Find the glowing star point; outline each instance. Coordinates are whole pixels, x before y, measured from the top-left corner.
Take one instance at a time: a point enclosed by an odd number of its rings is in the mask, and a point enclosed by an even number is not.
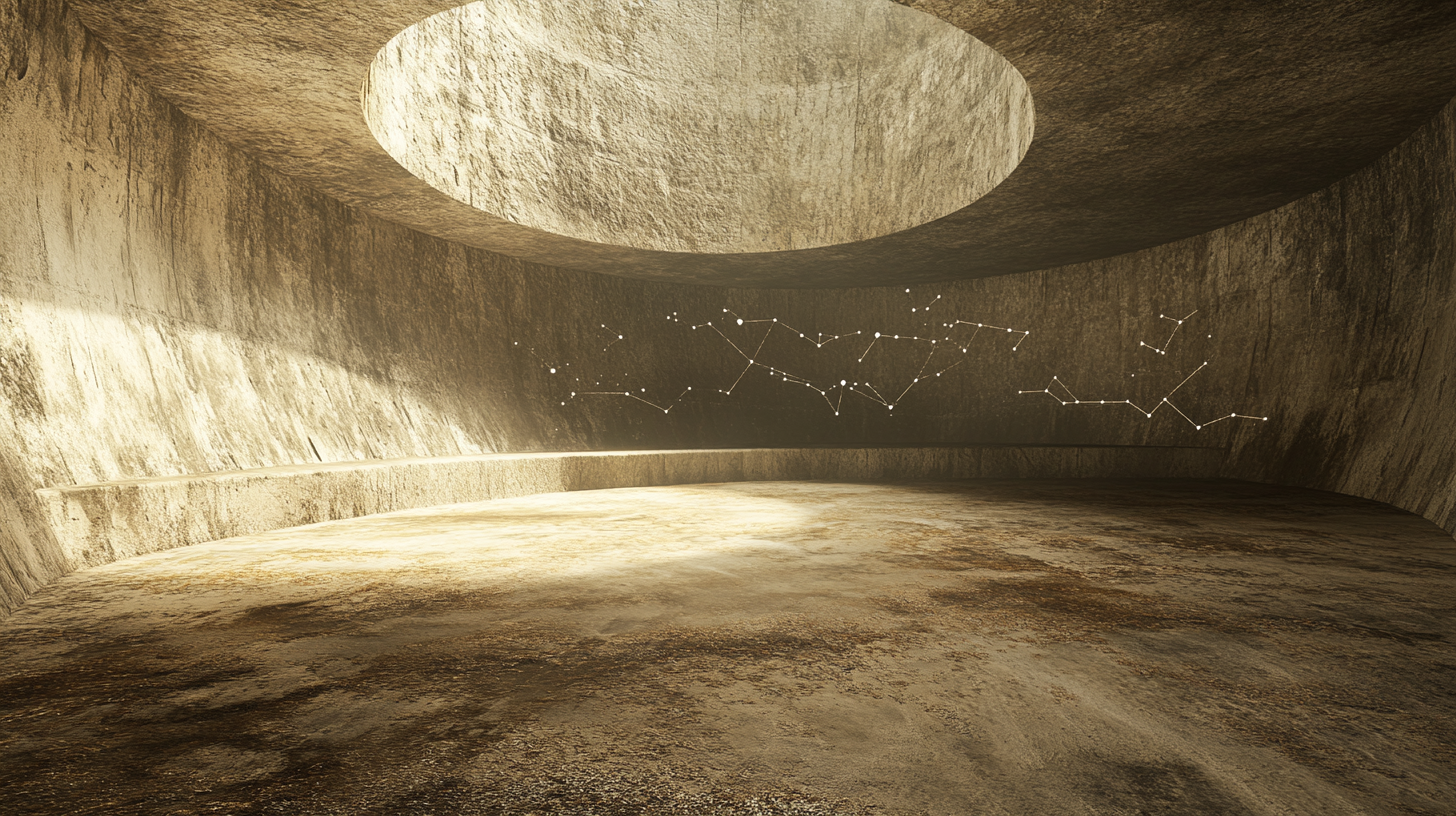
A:
[[[840,335],[801,331],[778,317],[741,316],[725,306],[721,311],[747,332],[755,329],[748,344],[737,338],[731,338],[713,321],[698,323],[678,318],[679,311],[666,316],[670,322],[686,325],[695,331],[707,327],[733,351],[741,367],[731,386],[717,389],[717,393],[731,397],[737,394],[737,386],[754,367],[763,368],[782,382],[802,385],[816,393],[837,416],[842,416],[842,402],[852,394],[878,404],[891,412],[910,389],[933,378],[941,379],[946,372],[966,363],[966,359],[958,358],[953,363],[942,361],[936,356],[944,345],[950,345],[967,355],[970,347],[954,342],[948,332],[943,344],[939,340],[912,334],[901,335],[863,329],[846,330]],[[901,358],[908,344],[927,344],[920,347],[919,369],[910,377],[894,403],[868,381],[851,386],[847,378],[839,381],[841,392],[837,397],[832,395],[833,385],[821,386],[810,380],[760,360],[769,359],[770,353],[777,350],[771,339],[773,332],[780,328],[812,344],[815,349],[824,349],[835,341],[848,337],[873,334],[874,339],[854,361],[863,364],[879,344],[901,341],[892,347],[895,351],[879,350],[881,356],[891,355],[882,364],[903,365]],[[673,400],[651,400],[644,396],[648,389],[616,391],[572,392],[572,398],[594,395],[625,397],[642,402],[667,414],[695,389],[688,385]],[[987,324],[956,320],[941,325],[951,330],[964,326],[994,329],[1022,335],[1011,351],[1016,351],[1029,332]],[[599,328],[612,332],[613,342],[625,340],[625,333],[618,334],[605,323],[598,323]],[[912,309],[916,313],[931,309],[928,305]],[[560,373],[562,368],[552,366],[551,373]],[[929,304],[937,303],[942,297],[937,295]],[[622,388],[622,383],[610,383],[612,387]],[[629,377],[631,372],[622,372],[623,377]],[[977,335],[972,333],[967,343]]]

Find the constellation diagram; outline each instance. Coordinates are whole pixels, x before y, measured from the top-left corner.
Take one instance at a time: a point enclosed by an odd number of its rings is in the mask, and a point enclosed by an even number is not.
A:
[[[1168,338],[1161,347],[1154,346],[1143,341],[1139,341],[1139,348],[1147,348],[1161,355],[1166,355],[1168,348],[1185,322],[1197,314],[1198,309],[1181,319],[1168,317],[1166,314],[1160,314],[1159,319],[1173,321],[1175,324]]]
[[[624,335],[616,333],[605,324],[599,324],[601,329],[608,337],[606,344],[601,351],[606,351],[612,346],[624,339]]]
[[[1179,415],[1197,430],[1201,430],[1210,425],[1227,420],[1240,419],[1267,421],[1267,416],[1261,417],[1234,413],[1222,414],[1201,422],[1193,419],[1173,402],[1172,398],[1185,385],[1211,364],[1205,361],[1148,409],[1130,399],[1085,399],[1076,395],[1059,376],[1054,375],[1046,388],[1038,390],[1020,390],[1017,394],[1046,394],[1063,406],[1082,405],[1106,406],[1111,405],[1127,406],[1151,419],[1161,409],[1166,407]],[[1140,340],[1138,348],[1148,348],[1161,355],[1165,356],[1179,330],[1198,310],[1181,319],[1160,315],[1160,319],[1173,321],[1175,326],[1162,347],[1156,347]]]
[[[570,392],[569,398],[606,397],[629,399],[667,413],[695,393],[731,396],[757,371],[778,382],[810,390],[837,417],[843,412],[846,399],[863,399],[892,413],[915,387],[927,384],[968,363],[971,345],[982,335],[1012,335],[1015,341],[1010,350],[1018,351],[1031,332],[960,318],[941,321],[933,330],[928,318],[920,330],[900,333],[862,329],[840,333],[802,330],[776,317],[744,317],[726,306],[715,319],[693,323],[676,312],[666,315],[666,320],[694,333],[706,334],[720,343],[731,359],[740,362],[721,383],[670,389],[665,396],[649,395],[646,386],[626,387],[591,377],[573,377],[579,388]],[[903,370],[904,382],[887,383],[875,376],[856,376],[846,371],[834,376],[810,376],[803,373],[799,363],[782,360],[797,353],[782,348],[772,354],[771,339],[799,345],[808,355],[825,349],[850,350],[856,366],[891,344],[913,352],[913,362]],[[909,312],[924,318],[943,298],[939,294],[927,304],[911,306]],[[604,351],[626,338],[600,322],[600,330],[609,336]],[[553,375],[566,367],[545,363]]]

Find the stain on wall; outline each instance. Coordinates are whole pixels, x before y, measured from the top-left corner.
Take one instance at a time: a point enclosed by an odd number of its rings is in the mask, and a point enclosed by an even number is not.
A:
[[[823,403],[762,377],[732,399],[706,399],[666,415],[621,402],[568,402],[542,359],[569,360],[594,346],[600,320],[632,337],[622,373],[643,372],[660,388],[722,369],[721,348],[691,349],[665,314],[710,315],[726,307],[826,332],[911,321],[904,289],[738,290],[642,282],[538,266],[431,238],[351,209],[284,177],[221,141],[144,88],[56,2],[0,3],[0,169],[0,488],[0,610],[60,574],[54,539],[37,514],[33,492],[44,487],[314,462],[505,451],[729,446],[1038,444],[1215,445],[1230,453],[1221,475],[1337,490],[1392,503],[1456,530],[1456,408],[1449,392],[1456,363],[1456,324],[1451,293],[1456,267],[1456,116],[1450,108],[1379,162],[1310,197],[1213,233],[1101,262],[913,290],[916,299],[943,295],[935,311],[1033,331],[1015,356],[992,350],[961,374],[915,392],[893,419],[872,403],[826,418]],[[1207,358],[1211,366],[1185,391],[1189,406],[1271,416],[1268,425],[1226,423],[1201,433],[1176,418],[1067,407],[1015,393],[1060,374],[1095,397],[1152,395]],[[1136,341],[1159,335],[1159,312],[1197,309],[1199,322],[1166,358],[1139,353]],[[783,367],[816,364],[794,351]]]

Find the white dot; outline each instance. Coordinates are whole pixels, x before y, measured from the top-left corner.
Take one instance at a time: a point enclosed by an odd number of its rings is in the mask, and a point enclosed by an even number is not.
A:
[[[737,321],[737,325],[743,325],[743,319],[738,317]]]
[[[549,373],[554,374],[558,371],[554,368],[549,368]]]
[[[1201,426],[1195,426],[1196,428],[1196,430],[1201,430]]]
[[[882,335],[878,332],[875,333],[875,338],[878,338]]]
[[[846,385],[848,383],[844,380],[841,380],[841,384],[840,382],[841,387]]]

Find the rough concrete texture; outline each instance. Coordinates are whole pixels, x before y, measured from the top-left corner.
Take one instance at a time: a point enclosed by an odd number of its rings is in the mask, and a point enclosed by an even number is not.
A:
[[[750,286],[839,286],[946,280],[1043,268],[1127,252],[1207,231],[1275,207],[1330,183],[1388,151],[1456,93],[1456,4],[1409,0],[1285,0],[1144,0],[1136,3],[924,2],[906,3],[952,23],[998,51],[1026,78],[1037,107],[1037,140],[1016,172],[991,194],[949,217],[908,231],[847,247],[721,256],[643,251],[564,238],[504,222],[435,190],[390,159],[359,116],[359,93],[372,58],[394,35],[425,18],[462,4],[457,0],[208,3],[191,0],[74,0],[89,25],[155,88],[231,142],[263,157],[270,165],[348,203],[437,236],[544,263],[636,277]],[[831,3],[781,4],[831,10]],[[597,6],[643,5],[615,0]]]
[[[324,462],[549,450],[837,445],[960,446],[979,444],[1218,446],[1233,450],[1227,476],[1327,488],[1392,502],[1456,530],[1456,409],[1448,391],[1455,358],[1456,115],[1449,108],[1390,155],[1332,187],[1273,212],[1197,238],[1096,263],[936,287],[834,290],[732,290],[648,283],[533,266],[421,235],[357,212],[259,165],[149,93],[56,3],[0,1],[0,168],[0,425],[0,591],[6,609],[67,569],[63,552],[33,494],[37,489]],[[662,319],[676,311],[709,319],[726,307],[824,332],[919,327],[952,315],[1034,330],[1020,352],[979,340],[969,364],[913,392],[893,417],[863,400],[829,416],[823,400],[755,373],[732,398],[694,398],[665,415],[629,401],[567,401],[568,385],[544,363],[593,355],[655,392],[738,375],[734,354]],[[1233,410],[1271,416],[1269,424],[1224,423],[1200,432],[1166,411],[1151,421],[1128,411],[1065,407],[1015,390],[1043,388],[1055,373],[1090,397],[1157,399],[1206,360],[1212,363],[1179,393],[1201,417]],[[1140,350],[1136,342],[1167,337],[1159,312],[1185,313],[1202,310],[1165,357]],[[921,358],[877,354],[863,364],[877,381],[914,372]],[[810,348],[783,348],[783,368],[808,371],[822,362]],[[629,339],[605,352],[596,327],[608,320]],[[939,293],[933,317],[917,311]]]
[[[877,485],[766,483],[604,491],[441,507],[217,542],[76,573],[43,592],[0,629],[0,797],[8,814],[534,814],[1160,814],[1449,814],[1456,811],[1456,687],[1450,667],[1456,592],[1456,542],[1434,525],[1383,505],[1327,493],[1230,483],[1079,481]]]
[[[762,0],[720,5],[684,0],[592,5],[562,0],[527,3],[473,2],[423,20],[390,40],[370,65],[363,95],[365,118],[386,151],[412,173],[447,195],[507,221],[586,241],[669,252],[724,253],[775,252],[853,242],[898,232],[958,211],[990,191],[1015,169],[1033,138],[1033,103],[1022,75],[987,45],[929,15],[881,0],[836,0],[786,4]]]
[[[1006,446],[974,448],[854,449],[765,449],[495,454],[292,466],[48,488],[37,492],[44,516],[58,540],[66,572],[146,553],[236,536],[403,509],[567,491],[732,481],[1008,478],[1184,478],[1217,471],[1224,453],[1220,448]]]

